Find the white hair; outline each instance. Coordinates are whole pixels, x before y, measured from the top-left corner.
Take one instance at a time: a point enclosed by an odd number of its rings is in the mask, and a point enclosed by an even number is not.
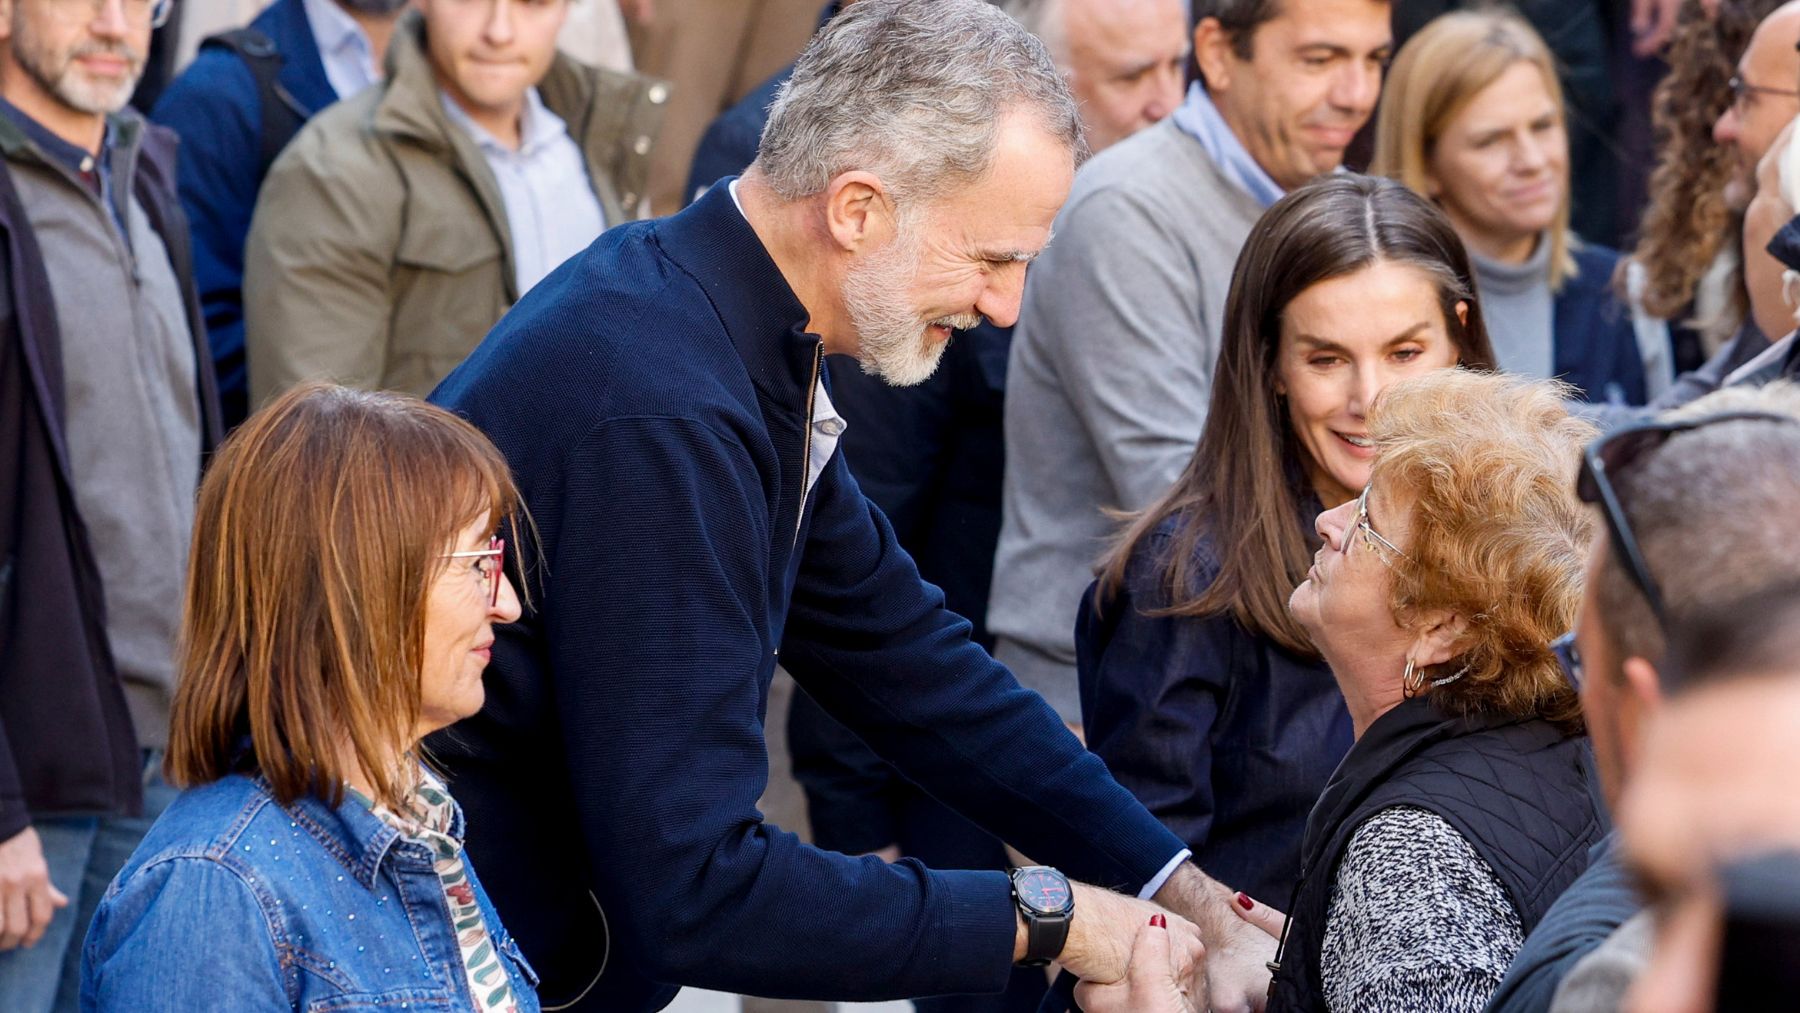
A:
[[[858,169],[876,173],[897,200],[933,200],[984,175],[992,163],[1000,121],[1018,110],[1034,116],[1047,131],[1063,140],[1077,163],[1086,153],[1077,105],[1044,45],[1006,14],[982,0],[860,0],[833,19],[811,42],[778,94],[763,132],[755,167],[778,195],[791,201],[822,193],[837,174]]]

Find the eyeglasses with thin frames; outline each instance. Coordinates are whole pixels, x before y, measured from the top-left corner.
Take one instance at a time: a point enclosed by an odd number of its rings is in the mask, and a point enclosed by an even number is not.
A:
[[[173,10],[173,0],[118,0],[127,20],[139,24],[148,23],[151,28],[161,28],[166,24]],[[52,0],[52,7],[71,20],[83,18],[90,22],[100,16],[108,0]]]
[[[504,566],[505,540],[496,536],[491,539],[487,549],[462,551],[445,554],[442,558],[449,559],[471,558],[478,561],[474,564],[477,573],[482,577],[489,609],[497,607],[499,587]]]
[[[1800,90],[1791,90],[1751,84],[1738,75],[1730,77],[1728,84],[1732,95],[1732,107],[1740,112],[1745,108],[1750,98],[1759,95],[1769,95],[1793,98],[1800,98]]]
[[[1368,514],[1368,501],[1371,486],[1366,486],[1356,500],[1356,506],[1351,519],[1344,548],[1346,552],[1351,549],[1350,541],[1360,532],[1364,539],[1364,543],[1382,562],[1391,567],[1395,564],[1387,557],[1387,552],[1411,563],[1410,557],[1372,527]]]
[[[1606,523],[1611,546],[1654,614],[1660,627],[1667,629],[1668,619],[1660,586],[1649,569],[1612,480],[1666,442],[1672,436],[1718,423],[1740,421],[1800,422],[1793,416],[1754,411],[1736,411],[1680,420],[1651,422],[1624,428],[1593,441],[1585,448],[1577,483],[1577,493],[1581,501],[1599,506]]]

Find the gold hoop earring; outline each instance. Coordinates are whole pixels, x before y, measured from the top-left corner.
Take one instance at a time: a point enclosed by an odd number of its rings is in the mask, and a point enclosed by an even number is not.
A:
[[[1408,656],[1403,674],[1403,697],[1408,700],[1416,696],[1423,687],[1424,679],[1424,672],[1417,668],[1413,658]]]

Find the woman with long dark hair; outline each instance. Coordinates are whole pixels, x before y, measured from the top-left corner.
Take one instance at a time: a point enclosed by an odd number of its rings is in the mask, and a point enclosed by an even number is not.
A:
[[[1287,601],[1319,543],[1311,522],[1320,511],[1348,501],[1367,483],[1372,455],[1364,414],[1378,392],[1393,380],[1459,364],[1492,369],[1493,358],[1464,247],[1441,213],[1397,182],[1339,173],[1299,188],[1271,207],[1253,231],[1237,262],[1227,301],[1222,346],[1208,417],[1196,452],[1175,487],[1128,526],[1085,598],[1076,629],[1082,706],[1089,744],[1119,779],[1191,847],[1199,864],[1227,884],[1259,896],[1284,896],[1297,864],[1305,816],[1353,737],[1343,699],[1310,639],[1287,612]]]

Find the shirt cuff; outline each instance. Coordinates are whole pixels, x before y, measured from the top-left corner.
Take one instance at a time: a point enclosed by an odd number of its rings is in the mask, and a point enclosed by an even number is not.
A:
[[[1172,857],[1153,878],[1147,882],[1137,895],[1139,899],[1149,900],[1162,888],[1180,865],[1191,857],[1192,853],[1190,849],[1183,848]]]

